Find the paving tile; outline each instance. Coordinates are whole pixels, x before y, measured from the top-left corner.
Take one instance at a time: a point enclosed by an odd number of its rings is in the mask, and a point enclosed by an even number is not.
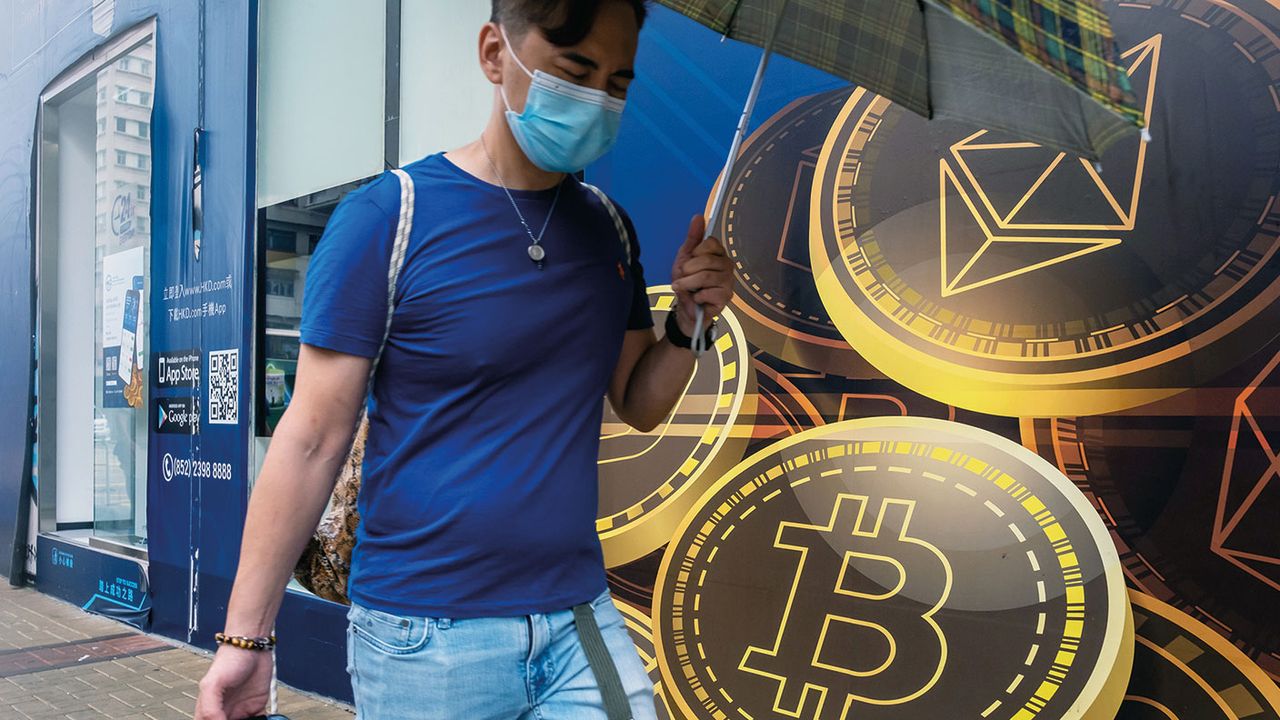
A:
[[[198,682],[212,661],[212,653],[145,633],[110,619],[86,613],[76,607],[28,588],[10,589],[0,578],[0,720],[187,720],[193,715]],[[354,714],[350,706],[282,685],[278,693],[279,711],[297,720],[351,720]]]

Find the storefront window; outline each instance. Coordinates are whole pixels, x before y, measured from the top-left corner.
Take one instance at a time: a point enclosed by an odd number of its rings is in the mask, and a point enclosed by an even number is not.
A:
[[[473,141],[488,118],[493,100],[492,87],[481,74],[475,52],[480,28],[489,19],[490,3],[471,0],[434,0],[430,2],[402,1],[399,94],[400,104],[399,163],[405,164],[438,150],[449,149]],[[448,112],[440,112],[440,98],[448,98]]]
[[[40,386],[51,397],[40,403],[37,441],[40,445],[41,529],[134,548],[146,547],[146,479],[147,475],[149,302],[151,147],[145,134],[120,130],[150,126],[153,78],[137,70],[154,64],[155,39],[149,28],[117,41],[97,57],[108,59],[69,70],[42,98],[38,195],[39,223]]]
[[[367,178],[265,208],[259,213],[263,269],[261,283],[261,327],[262,364],[259,375],[262,389],[259,393],[258,436],[269,439],[292,396],[298,353],[303,292],[308,264],[332,212],[344,194],[365,182]]]
[[[331,213],[345,194],[384,170],[473,140],[488,115],[493,93],[476,66],[475,42],[482,24],[488,19],[489,4],[473,0],[383,1],[355,4],[339,0],[276,0],[259,4],[257,156],[258,244],[258,299],[254,465],[249,490],[260,469],[276,427],[292,398],[299,348],[300,321],[308,262],[318,246]],[[449,98],[450,112],[440,113],[440,98]]]
[[[255,465],[260,466],[277,423],[291,399],[299,347],[299,331],[307,265],[333,209],[345,194],[388,166],[388,117],[394,116],[395,92],[387,92],[388,39],[398,40],[399,3],[392,0],[355,4],[339,0],[275,0],[259,5],[257,158],[258,240],[258,360],[256,366]]]
[[[386,1],[274,0],[259,3],[257,160],[257,197],[260,208],[378,173],[384,166]]]
[[[260,5],[259,29],[257,194],[259,205],[259,334],[257,412],[258,464],[292,394],[306,266],[333,209],[344,194],[384,168],[405,164],[435,151],[449,149],[473,140],[489,114],[493,91],[476,66],[475,43],[482,24],[488,20],[489,5],[471,0],[393,1],[373,3],[373,9],[336,0],[274,0]],[[439,113],[441,97],[450,98],[450,112]]]

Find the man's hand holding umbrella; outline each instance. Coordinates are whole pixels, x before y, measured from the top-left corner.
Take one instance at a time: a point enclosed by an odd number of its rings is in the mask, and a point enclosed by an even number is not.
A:
[[[686,239],[677,252],[671,270],[672,288],[678,298],[677,321],[682,332],[691,337],[702,330],[695,330],[697,306],[701,304],[706,317],[715,318],[731,300],[733,292],[733,267],[722,242],[717,237],[705,236],[705,217],[697,214],[691,220]]]

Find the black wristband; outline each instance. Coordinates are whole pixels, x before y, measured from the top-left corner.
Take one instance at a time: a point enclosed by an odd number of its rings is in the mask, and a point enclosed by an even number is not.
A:
[[[665,325],[666,339],[678,348],[692,349],[692,339],[681,331],[678,323],[675,309],[667,314]],[[704,332],[705,347],[710,348],[714,339],[713,331],[714,327],[714,320],[711,320]]]

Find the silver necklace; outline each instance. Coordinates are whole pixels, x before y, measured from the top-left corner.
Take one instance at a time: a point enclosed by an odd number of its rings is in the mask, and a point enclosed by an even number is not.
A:
[[[506,185],[489,152],[483,137],[481,135],[481,145],[487,160],[493,172],[507,196],[513,207],[521,224],[530,238],[531,242],[527,249],[529,257],[537,266],[539,270],[543,269],[543,264],[545,257],[545,251],[540,242],[548,226],[555,209],[563,184],[563,180],[557,185],[556,192],[544,223],[538,235],[535,237],[513,197]]]

